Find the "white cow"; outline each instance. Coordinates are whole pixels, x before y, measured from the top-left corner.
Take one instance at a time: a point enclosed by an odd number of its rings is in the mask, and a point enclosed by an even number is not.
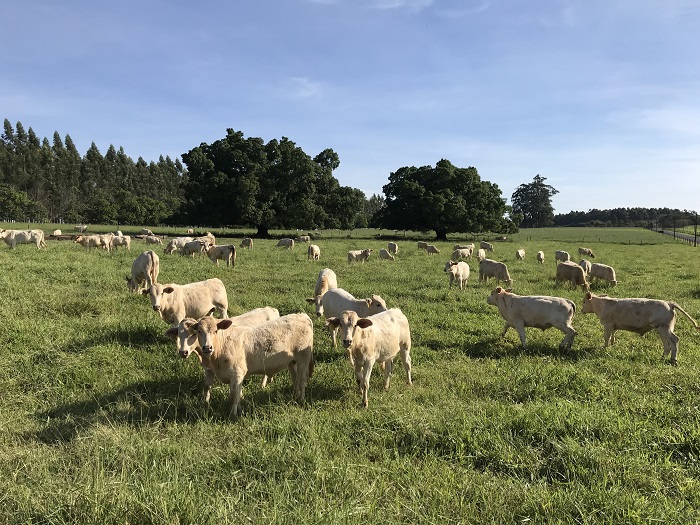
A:
[[[428,243],[423,241],[418,241],[417,244],[417,248],[420,249],[427,250]]]
[[[310,243],[311,241],[311,237],[308,235],[301,235],[303,236],[298,236],[294,239],[296,243]]]
[[[675,310],[681,311],[691,322],[696,329],[700,330],[698,323],[684,310],[677,303],[668,301],[642,298],[629,298],[621,299],[609,297],[604,295],[598,296],[589,292],[585,294],[582,313],[595,313],[604,327],[604,335],[605,347],[615,342],[615,333],[618,329],[633,332],[642,335],[654,329],[659,333],[664,348],[663,357],[670,356],[670,364],[676,364],[679,338],[673,331],[676,319]]]
[[[303,313],[295,313],[252,326],[237,326],[229,319],[220,320],[210,317],[200,318],[195,324],[186,326],[189,335],[196,337],[205,373],[203,396],[205,402],[209,402],[212,385],[216,379],[229,385],[233,415],[239,415],[243,381],[249,375],[262,375],[270,377],[287,367],[292,378],[295,400],[300,403],[304,403],[306,383],[312,375],[314,366],[313,355],[313,324],[309,316]],[[180,338],[179,352],[188,351],[190,338]]]
[[[484,249],[480,248],[477,252],[477,256],[476,256],[479,261],[486,259],[486,252]]]
[[[142,228],[139,232],[140,235],[148,236],[152,236],[154,235],[152,231],[151,230],[146,228]]]
[[[180,254],[183,256],[189,256],[194,257],[195,254],[202,254],[206,252],[207,248],[207,243],[201,240],[197,239],[192,241],[186,242],[180,249]]]
[[[507,267],[505,263],[500,262],[489,259],[482,259],[479,263],[479,281],[485,283],[486,283],[488,278],[493,278],[497,281],[503,281],[508,285],[512,284],[513,280],[510,276]]]
[[[177,251],[182,249],[188,242],[192,242],[194,239],[191,237],[177,237],[170,240],[163,251],[167,254],[171,254]]]
[[[471,259],[472,254],[472,250],[469,248],[455,248],[452,254],[451,259],[455,261],[462,259]]]
[[[128,288],[131,293],[138,293],[142,291],[142,283],[146,284],[145,290],[148,290],[153,284],[157,282],[157,278],[159,273],[159,257],[154,251],[145,251],[136,258],[132,264],[131,275],[126,277]]]
[[[438,248],[433,245],[432,244],[428,244],[426,250],[427,254],[430,255],[439,254],[440,252]]]
[[[389,242],[387,246],[387,250],[390,254],[395,255],[398,253],[399,249],[397,244],[393,242]]]
[[[321,296],[325,294],[329,289],[337,288],[337,277],[334,271],[328,268],[324,268],[319,272],[316,283],[314,291],[314,297]]]
[[[79,233],[83,233],[87,230],[88,226],[86,225],[80,225],[80,224],[75,226],[75,231],[77,231]]]
[[[538,251],[537,254],[537,261],[539,264],[543,264],[544,262],[544,252],[542,251]]]
[[[326,318],[340,315],[344,310],[352,310],[358,313],[362,318],[387,310],[386,302],[378,295],[373,294],[370,298],[364,299],[356,299],[352,294],[341,288],[328,289],[325,294],[306,299],[307,303],[315,305],[317,316],[325,315]],[[337,347],[337,330],[333,330],[332,335],[333,347]]]
[[[583,247],[579,247],[578,250],[579,255],[586,255],[592,257],[590,258],[595,258],[595,256],[591,249]]]
[[[366,249],[362,250],[354,250],[348,251],[347,256],[348,264],[355,262],[359,262],[364,263],[370,256],[372,249]]]
[[[571,261],[566,261],[558,264],[556,269],[555,286],[557,286],[563,281],[569,281],[574,286],[581,286],[585,291],[589,291],[589,283],[587,282],[584,270],[581,266]]]
[[[516,260],[520,260],[520,261],[524,260],[525,256],[525,250],[521,248],[521,249],[516,250]]]
[[[591,263],[590,273],[591,279],[595,278],[607,281],[609,283],[613,286],[617,285],[616,274],[614,268],[610,266],[598,263]]]
[[[116,249],[116,247],[121,246],[125,246],[129,252],[130,250],[131,236],[114,236],[111,240],[111,246]]]
[[[87,236],[83,235],[79,235],[74,239],[74,243],[79,244],[84,247],[89,251],[93,248],[99,248],[102,244],[102,238],[98,235],[89,235]]]
[[[493,246],[492,244],[485,241],[480,241],[480,248],[481,248],[488,252],[493,252]]]
[[[470,268],[468,264],[462,261],[456,262],[451,260],[446,262],[446,265],[443,272],[448,272],[450,276],[449,287],[451,288],[454,282],[456,282],[460,290],[463,290],[467,283],[470,273]]]
[[[567,252],[563,250],[556,250],[555,255],[555,265],[559,262],[566,262],[570,261],[570,254]]]
[[[0,238],[4,240],[9,247],[14,250],[17,244],[35,244],[38,249],[47,247],[44,238],[44,234],[43,230],[37,229],[31,230],[4,230],[0,231]]]
[[[279,247],[285,248],[291,250],[294,248],[294,243],[295,245],[294,239],[288,238],[283,238],[278,241],[278,242],[276,246]]]
[[[307,252],[307,260],[320,260],[320,247],[314,244],[310,244],[308,247]]]
[[[571,324],[576,309],[573,301],[564,298],[545,296],[520,296],[498,286],[487,299],[488,304],[496,306],[505,321],[505,325],[500,337],[504,337],[509,328],[514,328],[518,333],[524,350],[526,347],[526,340],[525,327],[539,328],[543,330],[553,327],[563,332],[565,336],[559,346],[560,350],[571,348],[574,337],[576,333]]]
[[[227,266],[235,267],[236,255],[236,249],[234,245],[214,245],[206,247],[206,253],[210,260],[218,266],[218,260],[226,260]]]
[[[363,408],[368,408],[368,393],[371,374],[375,362],[383,363],[384,367],[384,389],[388,391],[395,356],[400,353],[406,373],[408,386],[412,384],[411,373],[411,360],[410,356],[411,342],[410,326],[407,319],[400,309],[395,308],[367,317],[362,317],[352,310],[343,311],[339,316],[327,318],[326,323],[331,329],[341,331],[343,345],[350,355],[355,371],[356,379],[362,398],[362,404]]]
[[[389,260],[394,261],[395,259],[394,255],[386,249],[382,247],[379,251],[379,256],[380,260]]]
[[[243,238],[241,242],[240,247],[248,249],[252,249],[254,244],[252,238],[246,237],[247,238]]]
[[[158,236],[152,235],[148,235],[143,237],[144,240],[146,244],[153,244],[162,245],[162,238]]]
[[[590,275],[591,271],[591,267],[592,265],[590,261],[583,259],[579,262],[579,266],[583,267],[584,273],[587,277]]]
[[[217,310],[223,319],[227,317],[228,302],[225,288],[221,280],[217,278],[183,285],[173,284],[163,284],[153,283],[148,290],[142,293],[149,294],[153,310],[157,312],[161,319],[172,326],[177,326],[185,317],[200,318],[211,314]]]

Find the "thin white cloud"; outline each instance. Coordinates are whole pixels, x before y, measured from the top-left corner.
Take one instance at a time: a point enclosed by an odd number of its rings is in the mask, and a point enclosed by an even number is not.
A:
[[[306,99],[320,96],[323,91],[323,83],[313,81],[306,77],[293,77],[289,79],[289,88],[288,95],[293,98],[298,99]]]
[[[490,8],[493,2],[489,0],[490,1],[484,1],[475,5],[461,5],[458,7],[442,8],[436,10],[436,15],[447,18],[459,18],[479,14],[484,12]]]
[[[401,9],[405,8],[414,11],[420,11],[428,7],[434,3],[434,0],[369,0],[368,6],[373,9],[387,10],[394,9]]]

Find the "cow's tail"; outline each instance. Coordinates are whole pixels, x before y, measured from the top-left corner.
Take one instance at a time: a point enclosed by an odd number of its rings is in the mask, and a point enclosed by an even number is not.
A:
[[[690,316],[685,310],[680,307],[677,303],[671,302],[670,304],[673,308],[678,310],[686,316],[692,323],[697,330],[700,330],[700,327],[693,317]]]

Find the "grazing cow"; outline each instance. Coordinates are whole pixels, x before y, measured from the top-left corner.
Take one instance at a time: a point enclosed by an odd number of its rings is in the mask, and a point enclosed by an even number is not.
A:
[[[164,249],[164,253],[171,254],[178,250],[182,250],[187,243],[195,240],[191,237],[177,237],[170,240]]]
[[[444,271],[449,273],[449,287],[451,288],[454,282],[457,282],[459,289],[463,290],[467,283],[470,273],[470,269],[468,264],[462,261],[457,262],[450,260],[446,264]]]
[[[539,264],[543,264],[544,262],[544,252],[542,251],[538,251],[537,254],[537,261]]]
[[[423,241],[418,241],[417,244],[417,248],[420,249],[427,250],[428,243]]]
[[[480,244],[480,248],[484,249],[487,252],[493,252],[493,246],[492,244],[485,241],[481,241]]]
[[[194,240],[198,240],[209,245],[216,245],[216,238],[211,232],[207,231],[205,234],[201,236],[194,239]]]
[[[207,243],[201,240],[197,239],[192,241],[186,242],[180,249],[180,254],[183,256],[189,256],[194,257],[195,254],[202,254],[206,252],[208,247]]]
[[[278,241],[278,242],[276,246],[279,247],[285,248],[291,250],[294,248],[294,239],[288,238],[283,238]]]
[[[193,228],[189,228],[186,230],[186,234],[189,235],[190,235],[194,234],[194,230]]]
[[[365,317],[387,310],[386,302],[378,295],[373,294],[370,298],[364,299],[356,299],[352,294],[341,288],[336,288],[327,290],[325,294],[306,299],[307,303],[315,305],[317,316],[325,315],[326,318],[340,315],[344,310],[352,310],[358,313],[361,317]],[[337,329],[331,333],[334,349],[337,345]]]
[[[248,249],[252,249],[253,247],[253,239],[248,237],[244,238],[243,238],[241,242],[240,247]]]
[[[154,236],[153,232],[149,229],[145,228],[141,228],[139,232],[140,235],[149,236]]]
[[[571,325],[576,308],[574,302],[564,298],[545,296],[520,296],[498,286],[487,299],[488,304],[496,306],[505,321],[505,325],[500,337],[504,337],[509,328],[514,328],[518,333],[523,347],[526,351],[526,340],[525,327],[539,328],[543,330],[553,327],[563,332],[565,336],[559,346],[559,350],[570,349],[576,332]]]
[[[467,259],[467,260],[471,259],[472,252],[470,248],[457,248],[453,251],[451,259],[456,261],[462,259]]]
[[[615,342],[615,333],[618,329],[633,332],[642,335],[654,329],[659,333],[664,348],[663,357],[670,356],[670,364],[676,364],[679,338],[673,331],[676,319],[675,310],[681,311],[691,322],[696,329],[700,330],[700,327],[692,317],[675,302],[642,298],[628,298],[624,299],[612,298],[604,295],[598,296],[589,292],[585,294],[582,313],[595,313],[604,327],[604,335],[605,347]]]
[[[192,353],[196,354],[201,365],[202,359],[201,349],[196,338],[190,334],[190,330],[198,321],[189,317],[180,322],[178,326],[170,328],[163,334],[175,342],[179,342],[178,347],[179,355],[184,359],[188,357]],[[243,314],[229,318],[232,322],[232,326],[254,326],[280,317],[279,312],[276,308],[268,307],[260,307],[252,310]],[[268,382],[273,378],[263,374],[261,386],[264,388]]]
[[[583,259],[579,262],[579,265],[583,268],[585,276],[587,277],[590,275],[591,271],[591,267],[592,265],[590,261]]]
[[[314,297],[322,296],[330,289],[337,288],[337,279],[336,275],[334,271],[328,268],[324,268],[319,272],[316,283],[314,293]]]
[[[370,256],[372,249],[365,249],[363,250],[354,250],[348,251],[347,256],[348,264],[356,262],[364,263]]]
[[[610,266],[598,263],[592,263],[590,270],[591,281],[593,278],[605,280],[613,286],[617,284],[616,276],[614,268]]]
[[[387,250],[390,254],[395,255],[398,253],[399,249],[397,244],[393,242],[389,242],[387,246]]]
[[[295,242],[298,243],[310,243],[311,241],[311,237],[308,235],[301,235],[303,236],[298,236],[295,238]]]
[[[252,375],[262,375],[271,377],[285,368],[289,370],[292,379],[295,399],[300,403],[304,403],[306,383],[313,373],[313,324],[309,316],[303,313],[286,315],[254,326],[237,326],[229,319],[220,320],[210,317],[200,318],[196,323],[183,326],[191,337],[196,336],[205,374],[203,397],[205,402],[209,402],[212,385],[216,379],[230,385],[230,396],[233,415],[239,415],[243,381],[246,377]],[[190,337],[184,337],[179,339],[180,353],[185,352],[190,344]]]
[[[61,236],[62,234],[62,233],[61,229],[55,229],[52,233],[53,236]]]
[[[38,249],[47,247],[44,238],[44,234],[43,230],[37,229],[31,230],[0,230],[0,236],[12,250],[16,249],[16,244],[35,244]]]
[[[468,249],[472,251],[472,253],[474,252],[475,248],[474,242],[470,244],[456,244],[453,246],[453,250],[462,249]]]
[[[430,244],[428,244],[426,250],[426,251],[428,255],[432,255],[439,254],[440,252],[434,245]]]
[[[476,257],[479,261],[486,259],[486,252],[484,249],[480,248],[481,249],[478,249]]]
[[[75,227],[75,231],[77,231],[79,233],[83,233],[87,230],[88,226],[86,225],[76,225]]]
[[[97,248],[102,246],[102,238],[98,235],[89,235],[87,236],[83,235],[79,235],[74,239],[74,243],[79,244],[84,247],[89,251],[93,248]]]
[[[215,245],[206,247],[206,253],[210,260],[218,266],[218,260],[225,260],[227,265],[235,267],[236,253],[236,249],[234,245]]]
[[[212,314],[216,309],[223,319],[227,317],[228,302],[225,288],[221,280],[217,278],[207,280],[184,285],[172,284],[163,285],[156,283],[152,284],[148,290],[142,293],[149,294],[153,310],[157,312],[161,319],[172,326],[176,326],[186,317],[198,318]]]
[[[570,256],[568,252],[561,250],[556,250],[555,255],[555,265],[559,262],[569,262],[570,260]]]
[[[111,240],[111,246],[116,249],[119,246],[125,246],[129,252],[130,250],[131,236],[114,236]]]
[[[107,233],[109,234],[101,234],[97,235],[100,239],[100,246],[107,251],[111,251],[112,247],[112,242],[115,235],[111,233]]]
[[[485,258],[479,261],[479,281],[485,283],[486,283],[488,278],[492,277],[497,281],[503,281],[508,285],[512,284],[513,280],[510,276],[507,267],[505,263],[500,262]]]
[[[162,238],[158,236],[152,235],[147,235],[149,236],[144,236],[143,238],[146,244],[153,244],[162,245]]]
[[[326,324],[335,331],[341,330],[343,345],[347,350],[355,369],[356,380],[362,397],[362,407],[368,408],[368,393],[371,373],[374,363],[378,362],[384,364],[384,389],[388,391],[395,356],[400,352],[407,378],[407,384],[412,385],[410,352],[411,346],[411,337],[409,324],[407,319],[400,309],[395,308],[367,317],[361,317],[354,311],[348,310],[342,312],[339,316],[327,318]]]
[[[585,291],[589,291],[589,284],[586,279],[586,276],[582,267],[574,262],[566,261],[558,264],[556,269],[555,286],[558,286],[561,281],[569,281],[574,286],[581,286]]]
[[[142,290],[142,283],[146,284],[145,290],[149,290],[152,285],[156,283],[159,272],[159,257],[154,251],[144,251],[136,258],[132,264],[131,271],[131,275],[126,277],[128,289],[133,293],[140,293]]]
[[[524,260],[525,256],[525,250],[521,248],[521,249],[516,250],[516,260],[520,260],[520,261]]]
[[[595,258],[595,256],[593,252],[588,248],[583,247],[579,247],[578,250],[579,255],[586,255],[592,257],[590,258]]]
[[[114,234],[115,236],[122,237],[123,235],[122,231],[121,230],[117,230]]]
[[[310,244],[308,247],[307,252],[307,260],[320,260],[320,247],[314,244]]]
[[[387,249],[381,248],[379,252],[379,256],[380,260],[389,260],[394,261],[395,259],[394,254],[393,256]]]

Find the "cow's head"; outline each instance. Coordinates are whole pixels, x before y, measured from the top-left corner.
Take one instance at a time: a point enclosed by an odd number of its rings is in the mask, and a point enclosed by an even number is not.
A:
[[[369,327],[374,323],[368,318],[360,318],[357,313],[351,310],[345,310],[340,316],[328,318],[326,321],[326,325],[331,329],[340,328],[341,341],[346,350],[351,348],[355,335],[358,330],[363,330]]]

